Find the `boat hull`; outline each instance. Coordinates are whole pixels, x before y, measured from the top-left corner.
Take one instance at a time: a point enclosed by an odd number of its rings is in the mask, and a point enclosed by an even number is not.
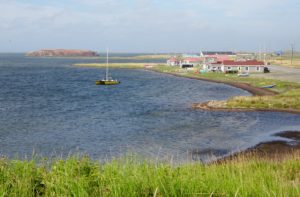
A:
[[[96,83],[96,85],[115,85],[120,84],[120,81],[114,80],[97,80]]]
[[[272,88],[276,86],[276,84],[271,85],[263,86],[261,87],[263,88]]]

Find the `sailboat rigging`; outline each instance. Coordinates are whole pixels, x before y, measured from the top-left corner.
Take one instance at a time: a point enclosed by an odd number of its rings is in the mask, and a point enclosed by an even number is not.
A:
[[[109,68],[108,55],[108,51],[107,49],[106,60],[106,67],[105,78],[101,80],[96,80],[96,85],[116,85],[120,83],[120,81],[116,80],[109,76]]]

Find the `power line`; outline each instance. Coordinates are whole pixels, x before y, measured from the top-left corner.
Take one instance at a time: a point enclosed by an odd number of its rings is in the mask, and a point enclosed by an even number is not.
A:
[[[294,44],[291,44],[291,66],[293,64],[294,50]]]

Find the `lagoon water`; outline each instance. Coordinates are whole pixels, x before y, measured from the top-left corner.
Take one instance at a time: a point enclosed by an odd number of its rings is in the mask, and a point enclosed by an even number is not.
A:
[[[196,111],[190,108],[192,103],[210,100],[220,100],[239,95],[250,95],[247,92],[227,85],[182,78],[141,70],[115,69],[111,70],[112,75],[121,81],[121,85],[113,86],[94,86],[94,81],[104,76],[104,70],[97,68],[83,68],[73,67],[72,63],[89,62],[98,62],[94,59],[35,58],[26,57],[22,54],[0,54],[0,154],[11,157],[17,156],[22,158],[35,152],[44,156],[61,155],[66,156],[73,153],[85,153],[96,159],[103,159],[121,156],[127,153],[135,153],[147,157],[163,159],[173,157],[177,160],[194,159],[202,158],[209,154],[223,155],[252,146],[259,142],[274,139],[271,135],[276,132],[288,130],[300,130],[300,116],[286,113],[262,112],[220,112]]]

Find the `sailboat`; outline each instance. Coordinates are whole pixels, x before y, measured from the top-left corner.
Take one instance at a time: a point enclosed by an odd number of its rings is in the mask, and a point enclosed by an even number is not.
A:
[[[109,72],[108,63],[108,49],[107,51],[107,56],[106,67],[106,71],[105,78],[101,80],[96,80],[96,85],[116,85],[120,83],[120,81],[116,80],[109,76],[108,70]]]

